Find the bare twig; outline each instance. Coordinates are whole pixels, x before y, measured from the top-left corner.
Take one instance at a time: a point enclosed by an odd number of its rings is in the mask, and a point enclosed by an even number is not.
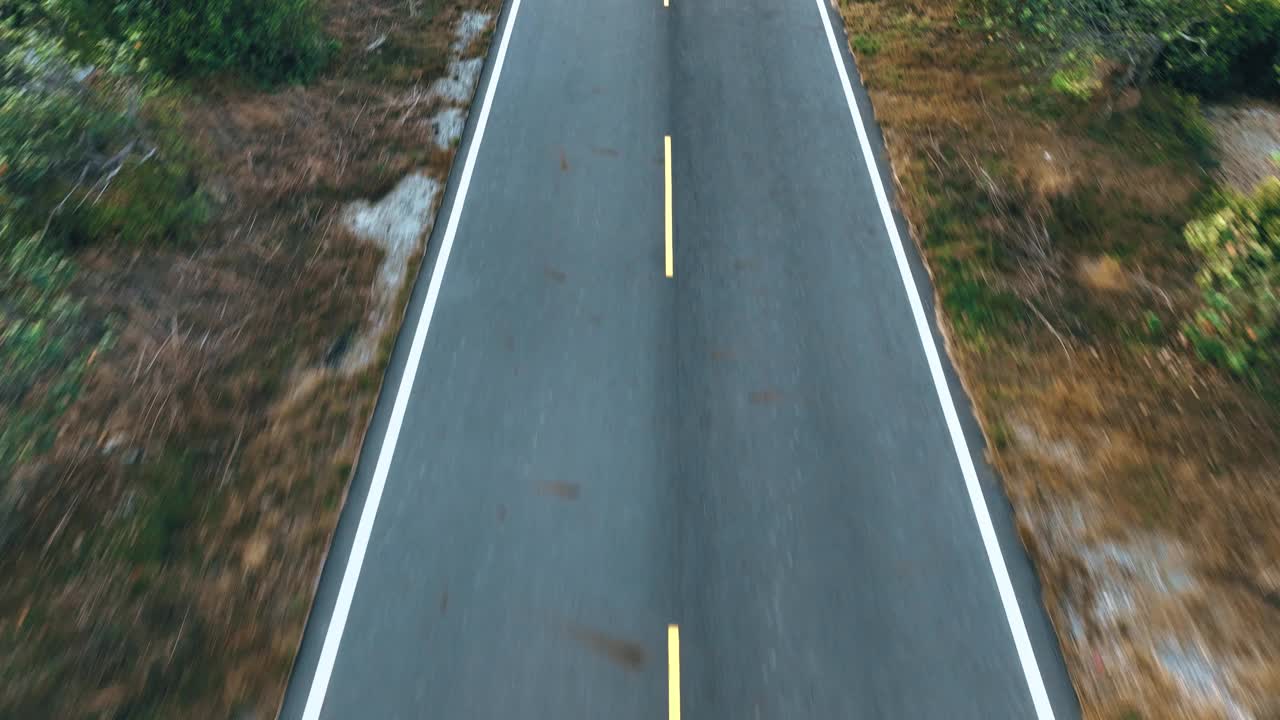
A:
[[[137,141],[131,141],[119,152],[101,165],[102,177],[92,185],[82,198],[77,208],[83,206],[95,189],[101,184],[101,190],[93,202],[97,204],[114,179],[123,168],[124,164],[136,145]]]
[[[1176,311],[1176,307],[1168,294],[1160,287],[1146,278],[1143,274],[1138,273],[1133,275],[1135,283],[1149,292],[1160,297],[1170,311]]]
[[[188,606],[185,612],[181,623],[170,650],[166,663],[166,670],[170,664],[171,664],[177,648],[182,638],[190,611],[190,606]]]
[[[228,480],[232,465],[243,436],[244,428],[243,423],[239,429],[236,439],[226,460],[219,484],[219,488],[225,487]]]
[[[148,364],[145,373],[149,374],[150,370],[155,364],[159,356],[176,334],[177,330],[176,325],[173,326],[169,335],[159,347]],[[134,382],[137,382],[139,375],[136,371],[135,373]]]
[[[1069,347],[1062,336],[1034,304],[1031,300],[1024,299],[1024,302],[1041,321],[1059,342],[1062,348],[1067,354],[1069,362],[1074,360]]]
[[[81,172],[79,177],[67,194],[62,200],[49,214],[41,234],[42,236],[47,234],[54,218],[59,214],[76,191],[80,188],[92,165],[91,163],[85,165]]]

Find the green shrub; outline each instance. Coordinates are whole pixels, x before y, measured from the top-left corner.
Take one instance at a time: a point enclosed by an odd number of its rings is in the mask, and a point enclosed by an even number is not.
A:
[[[1087,100],[1102,89],[1102,82],[1097,72],[1099,57],[1092,53],[1071,53],[1059,66],[1052,76],[1051,84],[1055,90],[1077,100]]]
[[[12,211],[34,210],[28,206],[38,202],[40,194],[55,192],[52,186],[58,178],[78,172],[75,166],[83,162],[86,156],[96,156],[108,151],[113,138],[124,126],[124,117],[102,106],[70,77],[70,65],[58,42],[29,39],[0,57],[0,207]]]
[[[313,0],[116,0],[116,12],[127,19],[127,39],[148,62],[170,75],[198,75],[241,70],[265,82],[301,81],[310,77],[327,62],[332,47],[322,34]]]
[[[44,243],[82,244],[111,237],[137,242],[178,237],[200,224],[207,214],[203,199],[188,171],[177,160],[177,142],[169,138],[158,145],[150,139],[161,130],[143,125],[125,104],[133,90],[114,94],[94,91],[76,79],[70,57],[60,43],[29,33],[20,38],[11,32],[0,37],[14,41],[13,49],[0,57],[0,213],[5,214],[10,231],[21,236],[39,236]]]
[[[12,4],[0,10],[0,20],[14,28],[58,38],[83,60],[110,64],[123,56],[172,78],[235,72],[266,83],[302,81],[314,75],[327,61],[332,49],[322,32],[314,0],[5,0]]]
[[[74,273],[70,262],[55,251],[47,250],[35,236],[21,237],[4,218],[0,216],[0,417],[0,477],[5,477],[9,467],[43,450],[55,435],[54,422],[74,397],[91,354],[111,341],[104,328],[84,320],[82,306],[66,291]]]
[[[1280,0],[1042,0],[973,0],[988,26],[1014,26],[1036,38],[1042,60],[1055,70],[1055,84],[1070,94],[1092,93],[1103,78],[1088,79],[1089,72],[1106,67],[1082,64],[1082,59],[1105,58],[1115,86],[1140,85],[1151,79],[1163,79],[1180,88],[1203,95],[1219,95],[1240,90],[1280,95]]]
[[[1189,28],[1184,37],[1173,38],[1160,58],[1160,69],[1173,84],[1202,95],[1213,96],[1239,91],[1245,91],[1273,95],[1280,93],[1280,81],[1276,67],[1280,60],[1280,0],[1234,0],[1230,3],[1216,3],[1222,11],[1210,14],[1202,21]]]
[[[852,39],[852,45],[855,51],[861,55],[868,56],[872,56],[878,54],[881,49],[881,43],[879,38],[874,35],[862,34],[855,34]]]
[[[1274,370],[1280,363],[1280,241],[1280,180],[1272,178],[1262,184],[1253,195],[1232,197],[1223,210],[1189,224],[1185,232],[1186,241],[1201,256],[1203,265],[1198,278],[1204,294],[1204,302],[1192,320],[1185,325],[1184,331],[1200,355],[1241,375],[1252,376],[1262,370]]]

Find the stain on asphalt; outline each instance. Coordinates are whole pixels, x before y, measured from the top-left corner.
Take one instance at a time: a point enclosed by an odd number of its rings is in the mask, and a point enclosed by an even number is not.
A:
[[[558,284],[564,284],[567,279],[567,274],[559,269],[552,267],[546,267],[544,273],[548,279]]]
[[[774,390],[760,390],[749,393],[749,401],[755,405],[762,405],[776,403],[781,399],[781,394]]]
[[[439,603],[439,611],[441,615],[445,615],[447,611],[449,600],[449,595],[447,587],[441,592]]]
[[[642,668],[645,662],[645,649],[637,643],[612,636],[597,630],[576,625],[570,625],[568,629],[571,636],[589,650],[598,654],[630,671],[636,671]]]
[[[497,508],[497,519],[499,523],[503,523],[506,521],[508,512],[505,504],[499,504]]]
[[[558,481],[544,483],[539,490],[539,494],[552,496],[567,500],[574,500],[578,499],[580,492],[580,486],[575,483],[570,483]]]
[[[616,158],[620,156],[619,151],[613,148],[607,147],[592,147],[591,152],[596,155],[613,158]]]
[[[562,172],[566,172],[570,169],[565,150],[561,148],[560,153],[560,168]]]

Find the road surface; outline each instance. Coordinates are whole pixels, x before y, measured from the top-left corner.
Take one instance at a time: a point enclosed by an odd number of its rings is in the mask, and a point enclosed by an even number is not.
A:
[[[981,455],[980,436],[932,325],[931,291],[912,245],[897,234],[875,130],[836,15],[819,0],[607,0],[509,0],[501,18],[468,129],[319,591],[283,709],[284,718],[608,718],[612,720],[782,718],[1072,718],[1078,710],[1007,505]]]

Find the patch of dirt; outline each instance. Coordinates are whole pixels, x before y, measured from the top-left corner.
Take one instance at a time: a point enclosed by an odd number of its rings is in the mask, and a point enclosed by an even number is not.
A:
[[[0,563],[0,717],[269,717],[275,713],[294,657],[320,569],[349,481],[434,208],[434,198],[414,205],[415,223],[386,245],[363,239],[344,224],[343,204],[392,192],[407,175],[442,186],[454,151],[434,148],[431,118],[446,107],[465,106],[470,94],[445,101],[426,90],[447,73],[452,44],[480,54],[498,4],[488,1],[327,0],[326,27],[343,49],[329,71],[310,85],[268,92],[220,83],[197,88],[181,102],[183,134],[200,156],[200,181],[217,205],[214,219],[190,246],[148,247],[107,243],[79,256],[78,292],[94,312],[111,319],[116,341],[92,365],[82,394],[63,415],[54,448],[17,472],[23,477]],[[345,365],[363,332],[372,345],[367,366]]]
[[[1206,116],[1214,131],[1219,151],[1221,165],[1216,172],[1219,181],[1243,194],[1250,194],[1262,180],[1268,177],[1280,177],[1280,106],[1260,101],[1252,101],[1241,105],[1209,107],[1206,111]]]
[[[1120,291],[1129,288],[1129,282],[1122,266],[1114,257],[1104,255],[1099,257],[1087,257],[1080,260],[1077,267],[1079,278],[1084,285],[1097,290],[1112,291]]]
[[[863,37],[873,53],[854,52],[884,133],[900,201],[938,292],[939,320],[989,442],[989,458],[1003,478],[1024,543],[1037,566],[1049,611],[1087,718],[1280,718],[1280,636],[1263,630],[1280,622],[1280,410],[1246,386],[1195,359],[1176,330],[1199,301],[1194,265],[1180,234],[1208,180],[1192,142],[1142,123],[1171,101],[1156,88],[1127,98],[1108,113],[1063,102],[1010,51],[1017,39],[979,32],[953,0],[858,0],[840,4],[851,36]],[[1213,119],[1244,137],[1248,152],[1224,158],[1224,169],[1244,158],[1266,160],[1276,123],[1253,111]]]

